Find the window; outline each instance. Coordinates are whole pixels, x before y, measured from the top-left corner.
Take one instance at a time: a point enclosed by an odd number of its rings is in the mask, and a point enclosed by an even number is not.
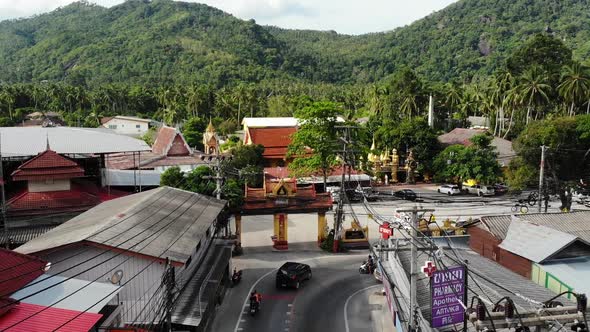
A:
[[[185,268],[189,268],[188,267],[190,264],[192,260],[192,256],[190,256],[187,260],[185,264]]]
[[[108,125],[108,128],[111,129],[117,129],[117,125]]]
[[[210,235],[210,229],[207,229],[206,232],[206,236],[209,237]]]
[[[138,124],[136,126],[137,129],[140,129],[141,126]]]
[[[201,246],[201,243],[200,240],[196,247],[196,251],[198,252],[198,250],[199,250]]]

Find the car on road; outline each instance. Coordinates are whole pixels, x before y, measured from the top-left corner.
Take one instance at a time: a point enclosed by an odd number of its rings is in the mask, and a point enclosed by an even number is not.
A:
[[[463,188],[470,194],[475,194],[479,196],[491,196],[495,195],[495,191],[493,187],[492,186],[482,185],[476,184],[478,185],[466,186]]]
[[[440,186],[437,191],[440,193],[449,195],[449,196],[462,194],[460,188],[456,185],[446,185],[446,184]]]
[[[499,184],[495,184],[493,187],[495,192],[495,195],[502,195],[507,193],[509,188],[505,185],[500,183]]]
[[[279,268],[276,274],[276,288],[292,288],[299,289],[303,281],[312,279],[312,272],[310,266],[306,264],[294,262],[286,262]]]
[[[403,190],[396,191],[394,194],[394,196],[402,199],[405,200],[415,201],[417,198],[417,196],[415,192],[409,189],[401,189]]]

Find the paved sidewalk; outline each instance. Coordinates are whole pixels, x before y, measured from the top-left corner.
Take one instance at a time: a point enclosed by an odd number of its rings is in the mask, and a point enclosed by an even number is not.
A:
[[[373,308],[371,314],[373,323],[372,326],[372,332],[390,332],[395,331],[395,328],[391,314],[389,310],[387,302],[385,297],[379,288],[379,291],[374,293],[369,296],[369,303]]]

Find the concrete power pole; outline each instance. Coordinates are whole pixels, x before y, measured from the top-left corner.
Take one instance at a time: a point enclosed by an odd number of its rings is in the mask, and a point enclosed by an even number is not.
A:
[[[411,237],[411,252],[410,291],[410,306],[409,311],[410,315],[409,322],[409,332],[417,331],[419,326],[418,319],[416,315],[417,311],[417,291],[418,269],[417,254],[418,248],[418,244],[416,241],[418,234],[417,235],[418,223],[418,212],[433,212],[433,209],[419,209],[415,206],[410,209],[401,209],[395,210],[399,213],[411,213],[411,229],[410,233]]]
[[[433,128],[434,126],[434,100],[432,95],[429,96],[428,123],[429,127]]]
[[[541,213],[542,211],[543,190],[544,171],[545,157],[546,146],[542,144],[541,149],[541,154],[540,171],[539,176],[538,207],[538,212]]]

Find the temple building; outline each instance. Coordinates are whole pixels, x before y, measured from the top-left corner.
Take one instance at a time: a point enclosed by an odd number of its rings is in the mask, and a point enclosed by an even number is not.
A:
[[[241,231],[241,215],[263,215],[274,214],[274,233],[272,237],[274,248],[280,250],[288,249],[288,213],[318,213],[318,243],[322,242],[327,236],[327,229],[326,212],[332,208],[333,201],[330,193],[317,193],[313,185],[298,186],[296,179],[289,176],[287,168],[264,168],[264,179],[263,188],[246,188],[244,203],[241,213],[235,216],[236,224],[236,233],[239,238]]]
[[[211,155],[215,154],[220,151],[219,150],[220,141],[219,138],[211,121],[210,121],[203,136],[203,140],[204,152]]]
[[[255,145],[259,144],[264,146],[263,156],[266,167],[286,167],[293,159],[287,157],[287,153],[288,147],[292,140],[291,136],[297,131],[298,122],[296,118],[288,117],[279,117],[275,118],[269,117],[267,118],[244,118],[242,122],[244,134],[243,141],[245,145]]]

